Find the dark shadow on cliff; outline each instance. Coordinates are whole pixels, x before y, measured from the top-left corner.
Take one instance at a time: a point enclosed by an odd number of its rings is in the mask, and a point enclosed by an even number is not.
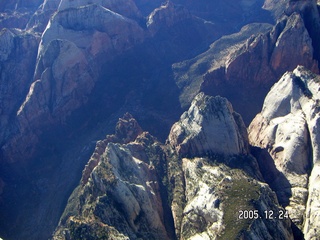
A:
[[[276,194],[279,202],[282,207],[285,207],[289,205],[289,200],[292,195],[291,187],[292,187],[285,175],[279,171],[276,167],[273,159],[269,153],[267,149],[262,149],[258,147],[251,147],[251,152],[253,156],[257,159],[259,166],[261,172],[265,181]],[[300,240],[304,239],[303,232],[291,221],[291,226],[293,233],[295,239]]]

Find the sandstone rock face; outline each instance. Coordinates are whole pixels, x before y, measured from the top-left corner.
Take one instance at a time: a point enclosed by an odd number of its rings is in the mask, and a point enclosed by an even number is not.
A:
[[[42,133],[40,129],[46,125],[54,123],[63,123],[70,114],[85,103],[98,77],[94,72],[100,70],[95,67],[95,59],[106,53],[118,54],[137,44],[143,40],[143,30],[134,22],[101,6],[95,5],[91,5],[76,9],[71,9],[57,12],[50,22],[42,37],[38,51],[37,63],[34,77],[35,78],[24,101],[17,112],[17,117],[18,133],[2,147],[5,158],[12,162],[17,161],[22,157],[31,157],[34,153],[39,138]],[[84,21],[85,16],[93,16]]]
[[[135,119],[127,112],[123,117],[119,119],[115,130],[115,134],[106,136],[106,139],[97,142],[95,150],[90,159],[88,163],[83,171],[82,178],[81,180],[82,184],[86,184],[89,178],[92,171],[98,164],[103,153],[104,153],[105,149],[109,142],[125,144],[132,142],[143,132],[141,128]]]
[[[154,139],[150,134],[144,132],[134,137],[138,132],[132,135],[130,128],[127,128],[127,135],[132,137],[131,141],[126,144],[116,144],[109,141],[100,157],[99,163],[94,167],[87,182],[83,185],[78,187],[69,200],[68,205],[57,229],[53,239],[76,239],[106,237],[109,239],[170,239],[164,222],[163,201],[160,191],[160,185],[159,164],[163,164],[163,159],[161,159],[161,144]],[[123,125],[123,121],[129,121],[122,118],[117,125]],[[126,127],[132,124],[125,122]],[[124,129],[120,126],[118,130],[122,131]],[[86,228],[85,233],[80,230]],[[119,131],[115,136],[119,136]],[[130,117],[131,122],[134,120]]]
[[[264,131],[268,149],[257,149],[259,164],[249,153],[246,129],[241,118],[226,99],[198,94],[202,90],[207,93],[233,97],[239,111],[252,114],[277,76],[301,63],[317,72],[319,55],[319,16],[316,1],[266,1],[265,9],[275,12],[275,16],[286,15],[272,28],[269,14],[261,8],[263,1],[205,0],[194,1],[174,0],[161,5],[161,1],[131,0],[35,0],[25,1],[9,0],[0,2],[0,168],[0,236],[5,239],[47,240],[57,224],[69,194],[77,182],[82,181],[71,197],[55,233],[55,239],[77,239],[109,237],[115,239],[179,239],[220,238],[233,239],[239,237],[246,239],[292,239],[289,221],[257,219],[253,221],[239,221],[234,218],[236,213],[247,208],[263,213],[266,209],[281,210],[275,195],[263,182],[263,176],[277,194],[281,204],[286,205],[292,219],[305,233],[308,238],[316,238],[318,225],[318,169],[309,174],[312,166],[316,169],[319,150],[317,107],[313,100],[318,85],[315,80],[306,87],[298,79],[308,79],[311,74],[295,72],[297,84],[306,96],[305,100],[292,100],[296,112],[284,116],[275,132],[276,144],[271,152],[268,144],[273,138]],[[143,131],[130,114],[119,120],[115,133],[103,139],[119,116],[128,111],[135,111],[144,127],[165,139],[171,126],[182,112],[179,102],[179,89],[187,92],[186,108],[197,95],[190,108],[173,127],[166,144],[160,144],[154,137]],[[209,48],[209,44],[226,33],[237,31],[246,23],[265,22],[247,25],[238,33],[227,36],[212,44],[209,50],[194,58],[199,53]],[[287,114],[280,103],[279,112]],[[310,219],[302,219],[301,211]],[[288,124],[300,127],[289,129]],[[172,80],[178,75],[176,85]],[[93,145],[98,142],[91,156]],[[260,159],[267,159],[264,166]],[[246,113],[243,117],[252,120]]]
[[[2,1],[0,4],[0,29],[5,28],[17,28],[24,29],[26,26],[30,18],[36,9],[40,6],[43,1],[44,0],[35,0],[25,1],[13,0],[10,0],[6,1]]]
[[[192,156],[201,156],[210,153],[219,153],[227,155],[240,154],[244,154],[248,152],[247,138],[245,126],[240,115],[234,112],[230,103],[225,98],[217,97],[210,97],[200,93],[195,98],[188,111],[181,116],[180,121],[174,124],[169,135],[169,144],[174,147],[180,156],[187,156],[189,153]]]
[[[217,239],[221,238],[234,239],[241,236],[246,239],[270,239],[275,236],[280,239],[293,239],[289,221],[270,222],[262,217],[248,222],[244,221],[238,224],[237,213],[242,210],[256,209],[257,213],[262,215],[266,209],[274,209],[279,212],[279,207],[275,195],[267,185],[258,180],[262,179],[255,159],[248,154],[248,142],[246,129],[240,116],[233,111],[231,105],[226,99],[219,97],[210,97],[201,93],[195,97],[188,111],[181,116],[180,121],[174,124],[167,141],[178,155],[169,157],[168,167],[169,179],[174,186],[172,195],[173,197],[171,207],[175,224],[177,239]],[[246,230],[246,225],[257,230],[253,231]],[[245,195],[238,195],[241,190]]]
[[[315,162],[311,175],[309,179],[309,194],[308,198],[306,215],[306,219],[303,230],[305,235],[305,239],[318,239],[319,237],[319,232],[318,234],[320,215],[319,210],[320,206],[320,202],[319,193],[320,193],[319,186],[319,173],[320,169],[319,166],[319,162]]]
[[[42,40],[40,48],[40,54],[52,39],[65,39],[74,42],[79,47],[88,49],[90,52],[90,47],[95,48],[99,47],[98,43],[100,42],[100,48],[105,47],[101,52],[114,49],[120,51],[126,50],[126,49],[143,40],[143,30],[139,27],[137,23],[99,5],[92,4],[78,8],[74,8],[58,11],[50,22],[42,37]],[[98,51],[98,49],[91,49],[93,50]],[[94,39],[99,36],[101,38]],[[94,44],[96,39],[97,43]],[[92,30],[95,34],[92,34]]]
[[[271,210],[278,213],[281,209],[278,204],[275,195],[267,185],[251,178],[242,171],[231,169],[223,164],[208,164],[205,159],[197,158],[192,159],[182,159],[182,168],[184,173],[186,188],[185,192],[186,196],[186,204],[183,210],[183,216],[181,230],[181,239],[218,239],[222,238],[229,239],[235,239],[238,237],[245,239],[293,239],[289,218],[284,221],[268,220],[264,219],[263,213],[267,210]],[[254,211],[255,208],[259,216],[255,219],[249,221],[239,218],[241,210]],[[250,227],[250,230],[245,228],[247,223]]]
[[[278,21],[277,25],[267,34],[260,35],[254,38],[249,38],[243,47],[231,54],[223,70],[219,69],[207,72],[204,78],[204,82],[202,85],[202,91],[213,93],[217,93],[219,88],[225,89],[232,88],[239,88],[236,97],[223,90],[222,95],[230,99],[231,103],[235,99],[242,99],[246,103],[246,107],[237,105],[240,103],[235,102],[236,108],[243,115],[247,115],[259,109],[253,109],[262,103],[256,104],[255,99],[263,99],[269,88],[282,74],[288,70],[293,70],[297,65],[302,64],[315,72],[318,72],[318,64],[314,57],[314,49],[312,44],[312,40],[301,16],[297,12]],[[254,93],[252,99],[250,97],[240,96],[241,92],[247,92],[249,90]],[[239,109],[248,109],[248,112],[243,112]],[[222,70],[224,75],[218,75]],[[224,82],[220,82],[222,78]],[[254,102],[255,106],[252,106]],[[264,85],[264,87],[259,86]]]
[[[190,101],[200,90],[210,95],[220,95],[227,98],[232,103],[234,107],[243,117],[248,125],[255,115],[254,112],[258,113],[264,98],[268,92],[269,88],[288,70],[292,71],[298,64],[303,65],[315,72],[319,72],[318,65],[318,58],[319,50],[315,42],[318,42],[318,30],[319,14],[316,8],[313,7],[312,1],[308,1],[305,6],[293,7],[289,4],[285,9],[289,9],[286,15],[281,15],[281,18],[277,19],[277,23],[272,29],[262,28],[258,31],[253,32],[245,39],[240,39],[254,26],[250,25],[243,29],[237,34],[232,35],[225,39],[223,38],[212,45],[209,50],[193,59],[177,65],[176,72],[176,79],[177,83],[182,89],[181,100],[184,105],[186,101]],[[190,79],[195,79],[195,81],[190,81]],[[250,96],[246,93],[250,91]]]
[[[319,190],[314,183],[317,178],[315,172],[317,168],[316,166],[319,159],[319,151],[318,147],[319,137],[318,131],[319,125],[319,77],[304,68],[300,66],[296,68],[293,72],[287,72],[272,88],[266,98],[264,104],[262,111],[252,122],[249,127],[249,136],[250,144],[268,150],[272,159],[262,158],[266,161],[273,161],[276,169],[275,177],[270,184],[273,186],[281,203],[287,206],[291,218],[302,230],[304,225],[305,214],[310,215],[312,209],[314,216],[318,216],[318,212],[313,206],[318,204],[313,195]],[[304,232],[306,239],[313,239],[307,236],[318,226],[317,220],[312,223],[307,221]],[[311,177],[309,179],[309,174],[312,169]]]
[[[140,127],[130,114],[126,114],[117,124],[116,133],[97,143],[96,148],[83,174],[82,183],[74,191],[70,198],[52,239],[75,239],[108,237],[108,239],[213,239],[234,239],[238,237],[246,239],[293,239],[289,218],[280,219],[265,219],[265,211],[272,211],[277,214],[283,210],[279,205],[277,198],[267,184],[261,182],[262,177],[257,166],[256,160],[245,152],[234,152],[228,148],[224,152],[218,151],[216,145],[207,150],[211,156],[200,157],[202,152],[189,149],[191,158],[186,158],[177,154],[172,148],[172,141],[168,140],[168,145],[162,145],[148,133],[142,132]],[[211,98],[200,93],[195,100],[195,105],[203,110],[211,110],[204,115],[199,111],[189,118],[190,122],[203,118],[209,122],[200,122],[198,127],[206,132],[206,126],[211,124],[216,127],[214,131],[219,131],[218,126],[224,129],[226,123],[230,129],[238,127],[239,121],[225,121],[233,114],[225,109],[233,109],[226,100],[221,98]],[[240,217],[241,211],[251,211],[257,214],[255,218],[248,219]],[[194,132],[190,132],[180,138],[190,139]],[[217,133],[216,138],[220,145],[224,142]],[[203,143],[213,141],[214,137],[210,139],[202,139]],[[171,209],[166,205],[167,201],[171,204]],[[93,166],[89,166],[92,161],[96,161]],[[244,127],[242,135],[247,131]],[[216,123],[218,116],[221,121]]]
[[[60,3],[60,0],[45,0],[39,7],[36,12],[34,12],[27,24],[26,27],[29,31],[43,33],[49,21],[49,20],[55,11],[57,11],[58,7]]]

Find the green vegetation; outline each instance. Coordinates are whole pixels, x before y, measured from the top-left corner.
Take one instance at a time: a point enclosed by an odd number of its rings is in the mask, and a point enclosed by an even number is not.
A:
[[[239,239],[242,232],[248,229],[253,220],[238,219],[239,211],[242,210],[255,210],[254,201],[259,199],[260,193],[260,189],[259,185],[249,178],[245,177],[246,176],[243,172],[239,170],[235,170],[236,172],[231,184],[227,186],[224,192],[225,199],[223,200],[224,204],[224,213],[223,220],[225,225],[225,229],[223,234],[218,238],[227,240],[232,239]]]
[[[112,170],[112,167],[110,163],[107,159],[101,159],[100,166],[96,167],[96,170],[95,170],[98,177],[103,181],[105,186],[114,186],[115,182],[116,184],[116,179]],[[101,157],[104,158],[106,158],[106,156]]]
[[[94,221],[92,222],[84,222],[74,219],[72,219],[69,224],[70,234],[71,239],[95,240],[99,239],[102,240],[106,239],[105,240],[109,239],[109,228],[108,226]]]

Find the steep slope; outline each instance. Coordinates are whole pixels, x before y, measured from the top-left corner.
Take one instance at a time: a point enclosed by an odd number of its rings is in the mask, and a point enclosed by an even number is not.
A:
[[[83,175],[82,183],[74,192],[69,201],[53,239],[88,239],[92,238],[117,239],[172,239],[166,229],[168,220],[163,211],[166,200],[162,195],[163,188],[162,179],[165,160],[161,144],[147,132],[143,132],[135,120],[127,113],[123,119],[119,119],[115,135],[111,135],[101,142],[98,142],[96,149]],[[92,169],[88,177],[89,166],[94,160],[98,161]]]
[[[263,107],[262,112],[258,114],[249,126],[249,138],[252,145],[260,148],[263,150],[256,150],[256,155],[264,170],[263,173],[266,177],[266,179],[277,195],[281,204],[286,207],[292,220],[303,232],[306,239],[313,239],[317,234],[315,229],[319,227],[317,219],[319,215],[317,207],[319,204],[316,194],[319,190],[318,182],[316,177],[318,169],[319,155],[319,77],[303,67],[299,66],[292,72],[288,72],[272,87],[265,100]]]
[[[263,214],[266,209],[272,209],[278,213],[280,209],[275,196],[267,185],[261,182],[262,177],[255,159],[248,154],[248,141],[246,129],[240,115],[233,111],[231,104],[226,99],[219,97],[210,97],[200,93],[194,99],[189,110],[182,115],[179,122],[173,124],[168,140],[169,145],[176,156],[171,157],[168,167],[169,178],[174,187],[173,191],[172,208],[178,239],[234,239],[238,238],[251,239],[270,239],[275,237],[279,239],[293,239],[289,221],[275,220],[271,221],[265,218]],[[256,211],[257,216],[250,219],[241,219],[239,215],[241,211]],[[237,195],[243,191],[247,195]]]
[[[200,156],[208,154],[226,154],[230,155],[237,154],[244,154],[248,153],[246,130],[241,118],[238,114],[234,112],[230,103],[226,99],[219,97],[213,98],[200,93],[194,99],[188,111],[182,115],[179,122],[174,124],[169,135],[169,140],[170,144],[180,156]]]
[[[0,65],[1,73],[0,96],[0,107],[1,111],[0,118],[0,125],[3,129],[0,133],[0,141],[2,145],[6,136],[8,136],[12,130],[9,125],[14,118],[14,112],[16,112],[23,101],[23,96],[25,96],[28,91],[28,87],[31,83],[31,80],[34,72],[36,60],[37,50],[39,39],[35,35],[25,33],[17,29],[3,29],[0,33],[0,43],[1,47],[0,52]]]
[[[114,55],[125,50],[134,44],[143,40],[143,31],[137,24],[97,5],[91,5],[76,9],[71,9],[67,11],[59,11],[51,20],[41,39],[37,59],[38,59],[34,76],[35,80],[30,87],[29,92],[17,113],[17,124],[19,128],[13,139],[8,141],[3,148],[3,154],[7,161],[18,161],[22,158],[29,158],[34,155],[34,152],[41,133],[34,132],[34,129],[41,129],[47,125],[62,122],[76,109],[85,104],[86,99],[91,92],[97,79],[95,75],[98,71],[94,66],[98,57],[96,54],[101,55],[108,51]],[[94,21],[83,21],[83,17],[93,15],[97,16]],[[117,26],[117,28],[108,28],[109,25]],[[110,37],[114,35],[118,36],[113,39]],[[96,32],[92,34],[87,34],[92,31]],[[25,154],[29,151],[29,156]],[[128,40],[129,35],[131,40]]]
[[[299,64],[304,65],[316,73],[319,72],[318,63],[319,56],[318,39],[320,26],[319,15],[315,1],[303,1],[294,2],[288,1],[283,7],[283,14],[278,18],[275,26],[271,29],[265,25],[261,25],[259,30],[253,30],[256,26],[249,25],[241,30],[238,34],[231,35],[223,38],[211,45],[210,49],[195,58],[175,65],[174,70],[176,83],[182,91],[180,98],[181,103],[185,106],[189,104],[192,98],[200,91],[210,95],[221,95],[228,98],[239,113],[243,115],[245,121],[248,125],[262,105],[264,98],[272,85],[288,70],[292,70]],[[270,3],[266,3],[266,7],[272,11],[278,7]]]
[[[293,239],[289,218],[271,219],[266,217],[265,212],[272,211],[279,217],[284,211],[279,205],[276,197],[267,184],[263,183],[256,160],[248,154],[248,142],[246,129],[240,116],[235,113],[227,100],[219,97],[210,97],[200,93],[194,100],[188,112],[184,113],[179,121],[173,126],[166,145],[161,144],[148,133],[143,132],[131,115],[127,114],[117,123],[116,133],[97,143],[96,148],[84,171],[81,183],[74,191],[70,198],[52,239],[90,239],[94,238],[117,239],[233,239],[239,238],[250,239]],[[182,151],[180,146],[188,142],[194,147]],[[229,138],[225,139],[226,135],[221,133],[221,128],[229,132]],[[241,216],[243,212],[254,214],[250,218]],[[210,145],[213,139],[214,144]]]

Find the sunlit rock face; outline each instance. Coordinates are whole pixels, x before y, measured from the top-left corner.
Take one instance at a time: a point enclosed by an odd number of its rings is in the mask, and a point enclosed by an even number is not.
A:
[[[262,111],[252,122],[249,127],[249,136],[250,144],[268,150],[269,157],[265,154],[260,154],[262,164],[274,164],[275,168],[265,169],[269,172],[270,184],[276,192],[281,203],[285,205],[293,221],[303,230],[303,226],[306,239],[312,239],[314,229],[318,228],[318,221],[304,221],[305,217],[312,215],[315,220],[319,214],[315,207],[319,204],[314,196],[320,190],[315,184],[317,180],[316,174],[319,157],[319,76],[312,73],[303,67],[299,66],[292,72],[287,72],[271,89],[265,100]]]
[[[246,129],[240,116],[233,111],[231,105],[225,98],[208,96],[200,92],[195,98],[188,111],[183,114],[178,122],[173,125],[167,142],[170,148],[177,155],[169,156],[168,170],[170,182],[173,184],[171,208],[175,225],[176,234],[179,239],[217,239],[221,238],[232,239],[240,236],[246,239],[267,239],[275,236],[280,239],[293,239],[293,236],[289,219],[277,222],[275,219],[271,222],[263,217],[263,212],[267,209],[273,209],[278,212],[280,208],[277,198],[267,184],[261,182],[262,178],[257,162],[248,152],[248,141]],[[248,221],[239,220],[237,214],[243,209],[255,209],[259,216]],[[246,226],[250,226],[255,231],[249,231]],[[243,194],[239,195],[242,190]]]
[[[184,174],[185,186],[185,193],[186,201],[184,206],[181,224],[180,239],[218,239],[222,238],[233,239],[240,236],[245,239],[294,239],[291,229],[291,225],[289,219],[281,220],[265,220],[263,214],[267,209],[278,213],[281,208],[278,203],[275,195],[268,185],[252,178],[244,172],[238,169],[233,169],[223,164],[210,164],[206,158],[196,158],[190,159],[184,158],[182,161],[182,169]],[[254,208],[258,214],[256,219],[246,220],[241,218],[240,214],[242,210],[254,211]],[[234,160],[241,162],[241,158]],[[246,227],[250,225],[250,230]]]
[[[120,117],[116,127],[115,134],[111,135],[107,135],[105,139],[97,142],[94,153],[92,155],[84,170],[83,170],[81,182],[82,184],[86,184],[88,180],[93,169],[99,164],[101,157],[105,150],[109,142],[117,143],[126,144],[135,140],[143,131],[139,124],[137,122],[132,116],[131,114],[127,113],[121,118]]]
[[[162,181],[161,175],[163,174],[161,165],[165,163],[164,154],[161,144],[147,132],[141,132],[135,121],[128,113],[124,118],[119,120],[116,130],[116,134],[107,138],[108,144],[103,147],[98,143],[103,153],[100,155],[98,164],[94,167],[87,180],[75,190],[70,199],[53,238],[54,239],[75,239],[107,237],[110,239],[170,239],[170,234],[164,223],[168,221],[165,217],[163,207],[166,201],[161,193]],[[121,138],[124,134],[130,138],[125,139]],[[98,154],[96,148],[93,158]],[[111,143],[119,141],[123,143]],[[84,172],[84,177],[88,173]],[[85,228],[85,232],[81,231]]]
[[[237,33],[221,39],[212,44],[209,50],[191,60],[186,61],[175,65],[176,79],[178,85],[183,90],[180,97],[182,104],[190,103],[194,96],[201,91],[210,95],[220,95],[227,98],[233,105],[234,109],[241,114],[246,124],[249,124],[254,117],[259,111],[270,88],[286,71],[292,71],[298,65],[302,65],[316,73],[319,73],[318,62],[320,50],[317,43],[319,40],[319,13],[314,1],[294,1],[289,4],[289,1],[281,1],[280,5],[284,4],[275,25],[271,29],[262,25],[254,31],[254,23],[244,27]],[[270,11],[274,8],[270,6]]]
[[[224,98],[207,96],[200,92],[194,99],[189,110],[182,115],[179,122],[175,123],[172,128],[169,137],[169,142],[176,150],[179,155],[184,156],[201,156],[210,153],[219,153],[228,155],[239,154],[248,152],[247,138],[245,126],[240,115],[233,111],[231,104]]]
[[[143,132],[134,118],[128,113],[117,122],[115,134],[107,136],[104,140],[97,142],[96,148],[83,172],[81,183],[74,191],[70,197],[52,239],[76,239],[105,237],[119,239],[217,239],[221,237],[232,239],[239,237],[247,239],[270,239],[274,236],[278,239],[293,239],[289,218],[280,219],[265,219],[265,211],[273,211],[277,213],[283,210],[280,206],[274,193],[267,184],[262,182],[262,177],[255,159],[246,153],[238,151],[230,156],[230,151],[222,153],[213,148],[208,150],[208,155],[200,158],[201,152],[193,152],[191,147],[189,156],[193,158],[180,157],[174,150],[170,144],[164,145],[160,143],[147,132]],[[254,219],[244,219],[239,215],[242,210],[255,211],[257,215]],[[212,104],[217,98],[202,102],[202,107],[212,108]],[[191,120],[198,119],[200,113],[195,113]],[[221,121],[219,124],[222,128],[226,123]],[[237,125],[232,120],[229,125]],[[210,123],[216,124],[212,117]],[[202,94],[202,100],[208,97]],[[215,111],[215,116],[220,115]],[[218,136],[217,140],[223,141]]]

